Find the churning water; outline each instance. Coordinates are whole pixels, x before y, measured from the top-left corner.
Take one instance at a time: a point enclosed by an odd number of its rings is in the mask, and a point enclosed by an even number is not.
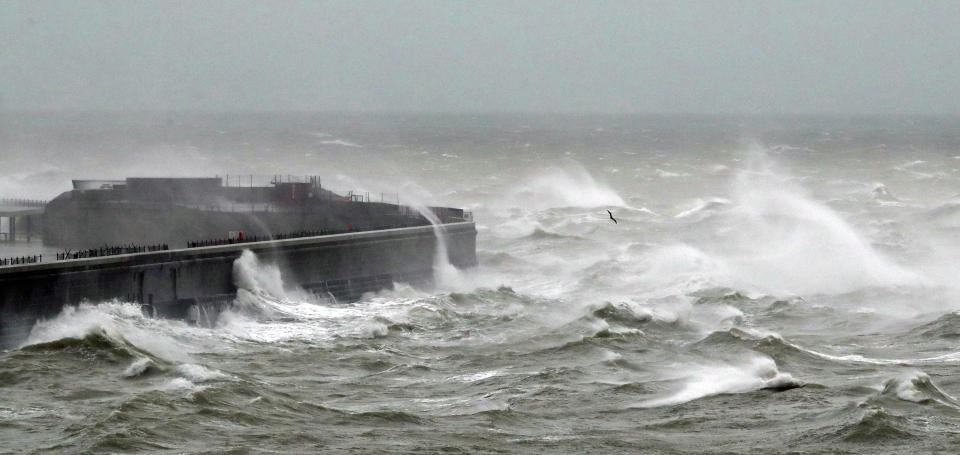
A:
[[[351,304],[331,304],[285,284],[278,269],[248,253],[236,262],[237,303],[205,327],[146,317],[131,302],[89,302],[36,325],[21,347],[0,353],[0,452],[311,453],[315,452],[608,453],[954,453],[960,445],[960,260],[960,121],[953,119],[557,117],[303,116],[98,118],[94,116],[5,118],[1,196],[51,196],[73,177],[311,172],[326,176],[326,187],[400,193],[409,202],[461,206],[473,210],[478,223],[479,268],[451,272],[438,255],[438,287],[419,290],[403,284]]]

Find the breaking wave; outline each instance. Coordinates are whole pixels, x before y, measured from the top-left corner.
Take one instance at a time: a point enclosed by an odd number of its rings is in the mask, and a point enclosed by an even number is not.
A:
[[[944,405],[956,408],[960,408],[960,403],[954,398],[941,390],[935,385],[928,374],[918,371],[903,374],[895,378],[888,379],[884,384],[882,393],[886,395],[890,395],[902,400],[923,404],[935,402]]]
[[[770,357],[755,355],[740,363],[725,363],[678,366],[684,370],[679,380],[682,384],[680,390],[668,396],[639,403],[635,406],[646,408],[675,405],[714,395],[744,393],[765,389],[780,390],[801,387],[805,384],[795,379],[788,373],[780,372],[775,362]]]
[[[148,353],[152,356],[173,360],[189,360],[186,346],[170,335],[187,334],[194,329],[182,322],[154,319],[144,316],[138,304],[116,301],[97,304],[85,303],[75,306],[64,307],[60,313],[53,318],[39,321],[33,326],[27,339],[20,347],[28,349],[59,347],[63,348],[80,346],[104,348],[127,351],[131,356],[140,353]]]

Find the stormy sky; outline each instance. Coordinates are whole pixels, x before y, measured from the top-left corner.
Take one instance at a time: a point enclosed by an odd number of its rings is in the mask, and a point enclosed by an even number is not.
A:
[[[501,112],[960,114],[960,1],[513,1],[164,1],[0,1],[0,110],[101,110]]]

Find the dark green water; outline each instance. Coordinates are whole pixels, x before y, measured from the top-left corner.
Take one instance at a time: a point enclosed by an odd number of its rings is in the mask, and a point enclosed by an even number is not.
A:
[[[398,192],[410,202],[434,202],[471,208],[478,219],[480,268],[441,275],[435,289],[415,289],[403,284],[353,304],[330,304],[285,286],[275,268],[250,260],[238,267],[247,288],[213,328],[145,318],[132,303],[91,302],[38,325],[23,346],[0,354],[0,453],[956,453],[960,448],[960,303],[956,279],[960,270],[960,143],[956,121],[947,119],[756,119],[621,117],[150,117],[123,119],[79,116],[55,118],[15,117],[3,131],[4,196],[51,195],[71,176],[311,173],[326,175],[331,188]]]

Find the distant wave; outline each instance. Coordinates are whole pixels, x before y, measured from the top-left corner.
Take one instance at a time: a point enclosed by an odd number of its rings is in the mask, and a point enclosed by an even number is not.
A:
[[[681,219],[691,217],[695,215],[699,215],[704,216],[713,214],[723,208],[728,207],[732,204],[729,199],[714,197],[715,198],[701,199],[697,199],[692,203],[692,207],[681,212],[673,217]]]
[[[941,316],[933,321],[911,329],[908,335],[919,340],[928,340],[932,338],[938,338],[952,340],[960,340],[960,313],[956,312],[952,312]]]
[[[839,363],[857,363],[873,365],[920,365],[952,362],[960,360],[960,352],[953,352],[931,357],[895,359],[874,358],[856,354],[830,354],[812,349],[806,348],[786,340],[778,334],[772,333],[758,334],[749,332],[743,329],[735,328],[724,331],[714,332],[697,344],[716,345],[729,343],[747,347],[775,357],[801,355],[808,359],[816,358]]]
[[[540,227],[536,227],[533,232],[524,238],[537,240],[556,239],[581,240],[586,240],[582,237],[573,235],[567,235],[549,231],[545,230]]]
[[[656,168],[655,172],[659,177],[664,178],[668,178],[687,177],[691,176],[691,174],[684,172],[677,173],[679,172],[666,171],[662,169]]]
[[[325,145],[333,145],[338,146],[359,148],[363,146],[344,140],[340,139],[334,139],[330,140],[323,140],[318,143]]]

